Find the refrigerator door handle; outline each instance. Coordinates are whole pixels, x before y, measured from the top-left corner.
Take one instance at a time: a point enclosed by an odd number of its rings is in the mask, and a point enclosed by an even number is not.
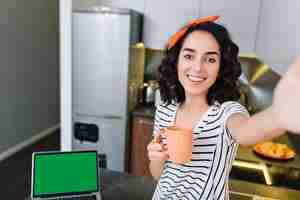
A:
[[[125,117],[114,115],[101,115],[87,114],[79,113],[75,113],[75,115],[79,116],[77,117],[83,116],[96,118],[109,119],[122,119]]]

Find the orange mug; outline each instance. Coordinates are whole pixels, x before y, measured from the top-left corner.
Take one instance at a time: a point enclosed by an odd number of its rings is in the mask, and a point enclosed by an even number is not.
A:
[[[167,146],[169,158],[172,162],[179,164],[184,164],[190,162],[192,157],[192,130],[179,129],[174,126],[173,126],[163,129],[162,134],[166,136]]]

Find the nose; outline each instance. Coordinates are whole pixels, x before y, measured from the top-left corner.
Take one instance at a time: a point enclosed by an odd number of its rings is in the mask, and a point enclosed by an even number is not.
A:
[[[204,61],[202,58],[198,58],[200,59],[195,59],[193,63],[193,66],[192,67],[194,71],[200,72],[204,70],[205,70]]]

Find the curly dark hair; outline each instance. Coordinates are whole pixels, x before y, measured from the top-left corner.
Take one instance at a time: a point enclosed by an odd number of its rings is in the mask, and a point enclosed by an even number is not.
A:
[[[216,101],[220,103],[227,101],[234,101],[240,99],[240,93],[237,85],[237,81],[241,73],[241,65],[238,59],[239,48],[232,40],[226,28],[218,24],[211,22],[207,22],[202,24],[191,26],[188,30],[178,41],[173,47],[169,49],[166,46],[165,52],[165,56],[158,68],[158,79],[160,87],[161,98],[163,103],[170,104],[174,101],[177,103],[181,103],[185,101],[185,94],[184,89],[178,79],[177,66],[180,51],[184,41],[187,36],[194,31],[206,31],[212,34],[217,41],[220,47],[221,56],[219,73],[216,82],[211,87],[208,92],[207,99],[208,104],[211,105]]]

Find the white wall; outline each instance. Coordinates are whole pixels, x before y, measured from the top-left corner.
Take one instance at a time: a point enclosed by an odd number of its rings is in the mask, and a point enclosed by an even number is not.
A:
[[[1,96],[0,101],[0,154],[9,149],[35,136],[42,131],[59,123],[59,75],[58,20],[58,1],[54,0],[28,0],[24,1],[14,0],[2,0],[0,3],[0,22],[1,26],[0,37],[0,92]]]
[[[83,8],[91,6],[97,5],[97,0],[72,0],[72,5],[73,9]]]
[[[146,4],[145,0],[97,0],[98,5],[103,5],[115,7],[120,8],[129,8],[139,12],[143,14],[145,13],[145,4]]]
[[[97,5],[97,0],[59,0],[60,9],[59,10],[60,21],[59,25],[60,29],[60,63],[60,95],[61,111],[60,115],[61,121],[61,136],[60,140],[61,144],[61,150],[68,151],[72,149],[72,135],[73,131],[72,126],[72,33],[71,29],[72,17],[72,9],[84,8]]]

